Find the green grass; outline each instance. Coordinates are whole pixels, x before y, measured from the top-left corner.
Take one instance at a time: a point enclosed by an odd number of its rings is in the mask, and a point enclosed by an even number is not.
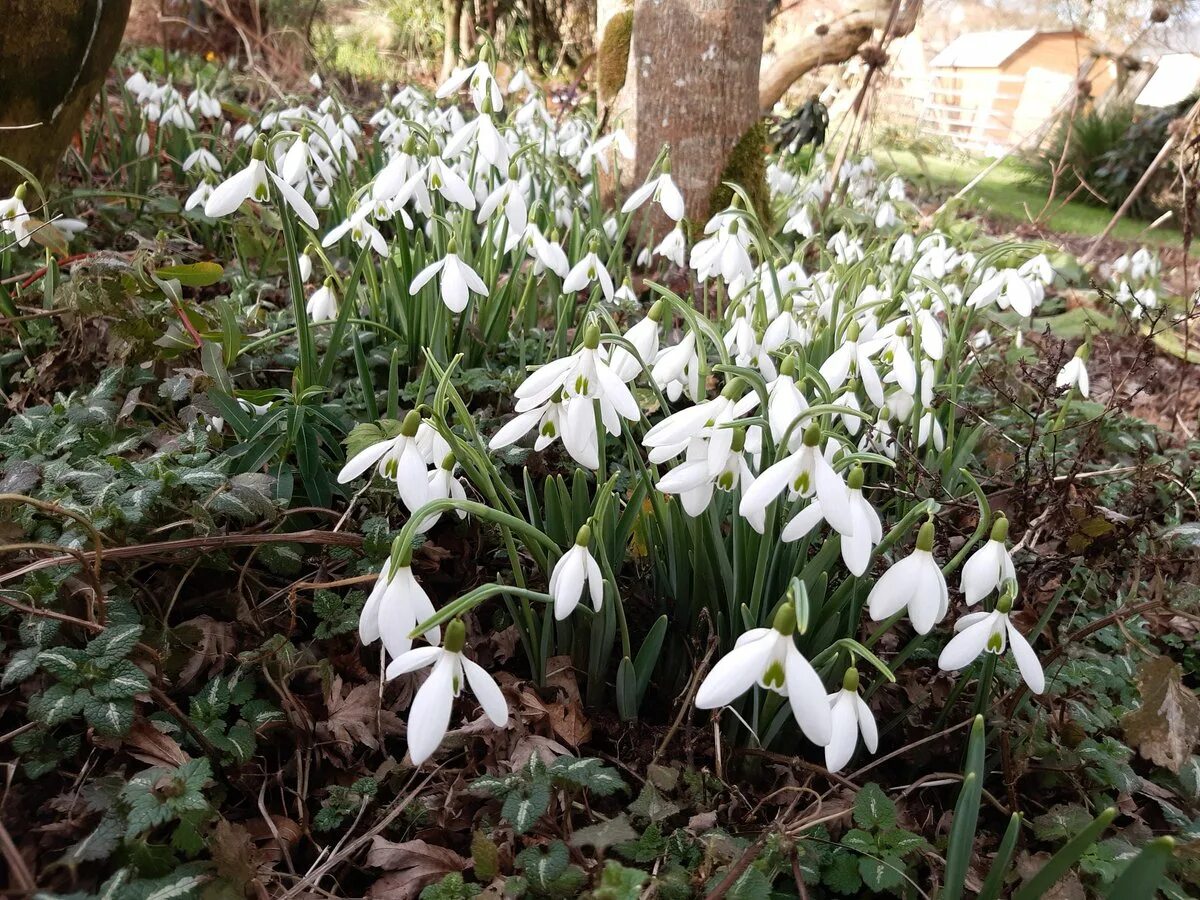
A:
[[[1014,161],[1006,160],[989,173],[964,199],[967,207],[983,212],[996,219],[1016,223],[1028,223],[1041,214],[1048,197],[1044,186],[1030,180],[1029,173]],[[988,165],[988,161],[970,158],[956,159],[877,147],[874,154],[882,168],[893,168],[903,177],[918,188],[930,189],[948,195],[966,184]],[[1050,207],[1042,224],[1057,232],[1081,236],[1097,236],[1107,225],[1113,214],[1112,210],[1077,201],[1065,203],[1057,199]],[[1183,239],[1180,230],[1162,225],[1150,230],[1150,223],[1126,217],[1118,223],[1111,236],[1118,239],[1156,245],[1180,247]],[[1192,255],[1200,255],[1200,246],[1193,245]]]

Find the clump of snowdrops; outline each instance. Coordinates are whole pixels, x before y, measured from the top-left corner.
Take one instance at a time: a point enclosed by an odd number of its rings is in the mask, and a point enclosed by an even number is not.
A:
[[[484,604],[501,603],[516,626],[534,679],[544,679],[549,657],[568,652],[586,679],[588,699],[635,718],[654,680],[705,709],[730,709],[722,721],[730,739],[794,747],[796,731],[823,750],[830,771],[846,766],[860,745],[873,753],[880,739],[869,699],[930,637],[947,638],[938,663],[952,673],[978,670],[985,698],[998,660],[1009,660],[1034,693],[1046,684],[1032,641],[1011,620],[1022,599],[1003,517],[994,517],[970,472],[979,425],[966,425],[958,404],[995,335],[1033,314],[1057,275],[1047,258],[1013,242],[965,247],[946,230],[917,230],[901,179],[879,177],[869,157],[832,173],[819,158],[807,172],[776,159],[768,177],[781,231],[769,233],[738,187],[732,205],[689,227],[667,149],[630,193],[604,194],[631,165],[632,147],[620,128],[599,135],[587,113],[551,114],[537,86],[520,72],[501,86],[486,50],[477,63],[455,73],[432,97],[410,86],[387,94],[367,123],[315,84],[312,102],[270,107],[235,129],[203,87],[187,95],[135,73],[125,85],[160,146],[179,147],[178,174],[193,184],[186,213],[239,253],[231,223],[245,214],[279,222],[298,359],[292,392],[257,404],[219,386],[213,397],[246,432],[287,402],[305,427],[325,435],[313,398],[339,376],[357,384],[369,418],[350,434],[345,464],[320,475],[350,489],[385,484],[408,519],[361,612],[362,643],[381,643],[385,678],[425,671],[408,716],[409,754],[418,765],[436,752],[464,687],[498,728],[507,723],[507,701],[491,674],[474,662],[462,617]],[[411,561],[425,534],[446,516],[474,518],[494,528],[506,574],[438,606],[415,577]],[[483,432],[456,384],[456,371],[490,362],[506,341],[520,364],[500,427]],[[938,502],[964,497],[978,505],[978,528],[952,556],[937,539]],[[545,478],[514,470],[514,448],[558,446],[570,463]],[[896,466],[916,463],[938,476],[939,496],[919,497],[897,487]],[[17,196],[0,205],[0,226],[21,241],[28,213]],[[389,383],[375,385],[363,345],[391,348]],[[1087,393],[1084,351],[1059,381],[1065,391]],[[693,676],[698,649],[711,635],[719,649],[712,667]],[[895,628],[905,640],[887,661],[873,650]],[[412,378],[416,402],[401,410],[401,387]],[[682,295],[664,286],[669,274],[690,286]],[[137,150],[149,154],[151,137],[142,131]]]

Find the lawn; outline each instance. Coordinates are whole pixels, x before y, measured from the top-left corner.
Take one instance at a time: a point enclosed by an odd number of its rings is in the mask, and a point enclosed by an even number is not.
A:
[[[966,197],[969,206],[999,219],[1015,223],[1030,222],[1039,216],[1046,204],[1047,190],[1045,185],[1032,180],[1016,161],[1007,160],[990,172]],[[966,184],[988,165],[988,160],[969,157],[950,158],[914,153],[910,151],[876,148],[875,157],[886,167],[890,165],[901,175],[920,188],[948,196]],[[1059,200],[1053,204],[1045,225],[1056,231],[1083,236],[1100,234],[1111,218],[1112,210],[1078,201],[1063,203]],[[1113,238],[1161,246],[1180,247],[1184,238],[1179,230],[1164,224],[1155,227],[1143,220],[1123,218],[1114,229]],[[1192,255],[1200,254],[1200,248],[1193,246]]]

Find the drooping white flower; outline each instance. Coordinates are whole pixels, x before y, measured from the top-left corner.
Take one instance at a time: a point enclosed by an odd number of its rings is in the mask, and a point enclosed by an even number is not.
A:
[[[624,336],[637,352],[636,357],[623,346],[614,346],[608,361],[609,366],[622,381],[629,382],[641,374],[645,365],[649,365],[658,352],[662,318],[665,312],[664,302],[659,300],[652,305],[646,316],[630,328]]]
[[[582,398],[588,401],[599,401],[601,417],[608,432],[619,437],[621,431],[620,418],[635,421],[641,417],[640,407],[627,386],[605,361],[600,350],[600,329],[594,322],[584,328],[583,342],[572,355],[551,362],[534,371],[514,392],[518,399],[517,412],[525,412],[541,405],[561,391],[564,398]],[[591,402],[569,405],[567,428],[576,432],[582,432],[588,421],[594,421],[594,411]]]
[[[490,103],[490,109],[497,112],[503,109],[503,94],[486,60],[480,60],[475,64],[455,70],[439,87],[436,94],[437,99],[444,99],[456,93],[464,84],[468,85],[472,101],[477,110],[483,111],[486,106],[485,100]]]
[[[697,441],[703,441],[707,474],[713,477],[726,468],[733,450],[735,431],[731,424],[743,416],[759,403],[758,393],[749,389],[741,378],[733,378],[718,396],[672,414],[654,425],[643,437],[643,445],[651,450],[648,455],[651,462],[658,464],[682,453]]]
[[[218,175],[222,170],[221,162],[208,149],[201,147],[192,152],[184,161],[182,169],[186,172],[191,172],[198,169],[201,174],[209,173]]]
[[[389,657],[395,659],[406,653],[412,646],[411,633],[419,624],[433,616],[436,612],[430,599],[412,574],[410,565],[401,563],[393,567],[390,559],[385,562],[360,614],[359,629],[360,640],[365,646],[381,639]],[[440,628],[435,626],[424,633],[425,640],[436,642],[440,636]]]
[[[589,287],[593,284],[599,283],[606,300],[611,301],[614,295],[613,282],[604,262],[600,260],[597,254],[597,243],[593,241],[588,252],[568,273],[564,279],[562,287],[565,293],[573,293]]]
[[[384,258],[389,252],[386,240],[371,220],[371,208],[364,204],[351,209],[349,216],[343,222],[331,229],[321,242],[323,247],[332,247],[347,234],[360,249],[370,246],[375,253]]]
[[[379,474],[394,481],[401,500],[410,512],[414,512],[426,502],[429,489],[429,457],[422,450],[419,435],[422,423],[420,413],[414,410],[406,415],[399,433],[393,438],[380,441],[365,448],[349,459],[337,476],[338,484],[344,484],[355,479],[374,464]],[[446,446],[441,455],[450,451]]]
[[[761,519],[765,510],[785,489],[790,496],[811,497],[815,495],[820,504],[820,514],[841,535],[852,535],[854,531],[854,520],[851,514],[847,487],[841,476],[835,471],[820,448],[821,428],[815,421],[803,433],[803,442],[799,449],[790,453],[760,473],[753,486],[744,493],[739,509],[742,516],[753,522],[755,518]]]
[[[754,628],[743,633],[732,650],[717,663],[701,684],[694,700],[698,709],[712,709],[730,704],[756,684],[787,698],[796,721],[807,738],[819,746],[827,746],[832,737],[832,716],[825,689],[819,676],[795,645],[794,636],[796,620],[793,604],[785,603],[776,615],[772,628]]]
[[[685,211],[683,197],[672,179],[668,168],[659,175],[649,180],[632,192],[620,209],[623,214],[627,214],[640,207],[649,200],[657,202],[668,217],[677,222],[682,219]]]
[[[524,193],[518,180],[515,165],[510,167],[509,178],[501,184],[485,198],[479,208],[477,219],[478,224],[490,221],[497,211],[501,211],[508,226],[508,241],[515,243],[525,232],[528,222],[528,211]]]
[[[1032,315],[1035,302],[1035,294],[1026,278],[1016,269],[1003,269],[985,279],[969,296],[967,303],[970,308],[980,308],[994,304],[1003,309],[1011,308],[1024,318]]]
[[[454,699],[460,695],[465,681],[478,701],[488,719],[498,728],[506,727],[508,720],[508,709],[501,690],[490,674],[463,654],[466,630],[461,620],[455,619],[447,627],[445,641],[442,647],[425,647],[409,651],[388,666],[387,677],[391,678],[432,666],[431,672],[415,693],[408,717],[407,736],[410,757],[415,765],[420,765],[434,753],[443,739],[448,728]]]
[[[866,394],[877,407],[883,406],[884,394],[881,379],[871,357],[875,353],[880,349],[880,345],[870,340],[860,341],[860,325],[855,321],[851,321],[847,328],[842,344],[822,364],[819,371],[831,389],[835,391],[843,385],[852,370],[861,378]]]
[[[328,277],[322,286],[315,291],[309,298],[306,305],[306,310],[311,321],[320,322],[336,319],[338,312],[338,299],[335,291],[333,279]]]
[[[592,402],[585,398],[564,398],[560,390],[543,404],[520,412],[497,432],[489,443],[489,448],[495,451],[511,445],[536,427],[538,434],[533,448],[540,452],[560,438],[569,455],[581,466],[593,470],[599,468],[598,445],[598,436],[593,415],[589,422],[581,416],[568,416],[568,409],[572,404],[590,408]]]
[[[915,631],[919,634],[926,634],[945,617],[949,602],[947,585],[941,570],[933,556],[934,528],[931,520],[921,526],[914,551],[908,556],[893,565],[876,582],[867,599],[869,614],[873,621],[881,621],[906,608]]]
[[[446,499],[466,500],[465,489],[461,481],[455,474],[457,463],[455,456],[450,452],[433,468],[428,473],[428,488],[425,500],[426,504],[435,500]],[[439,511],[426,517],[417,528],[418,532],[428,532],[441,518],[443,513]],[[458,508],[455,512],[460,520],[466,517],[465,511]]]
[[[414,296],[436,275],[440,272],[439,287],[441,297],[448,309],[455,313],[461,313],[467,306],[471,291],[484,297],[488,292],[487,286],[475,270],[460,259],[456,252],[455,242],[452,240],[448,243],[446,255],[427,266],[415,276],[409,288],[410,294]]]
[[[672,229],[653,250],[653,255],[664,257],[677,266],[683,267],[686,262],[686,236],[681,226]]]
[[[689,442],[684,462],[669,470],[655,485],[657,489],[665,494],[677,494],[685,511],[689,516],[698,517],[708,506],[717,490],[728,493],[740,487],[744,490],[755,481],[745,457],[746,441],[746,430],[740,427],[733,430],[734,436],[731,450],[723,467],[714,473],[709,470],[707,440],[696,440]],[[760,531],[765,528],[765,521],[759,520],[753,526]]]
[[[250,163],[246,167],[214,188],[205,205],[205,214],[211,218],[218,218],[234,213],[247,199],[264,204],[270,199],[269,184],[273,184],[284,204],[295,212],[305,224],[314,229],[318,228],[319,222],[312,208],[300,193],[266,165],[266,145],[261,138],[255,142]]]
[[[1086,366],[1087,354],[1087,345],[1083,344],[1076,351],[1074,355],[1062,368],[1056,377],[1056,387],[1068,391],[1072,388],[1076,388],[1081,396],[1086,399],[1090,392],[1090,381]]]
[[[847,480],[848,496],[847,508],[851,532],[841,535],[840,547],[843,560],[852,574],[860,577],[866,570],[875,547],[882,539],[882,524],[876,511],[862,494],[864,475],[860,465],[851,470]],[[821,520],[827,520],[825,508],[818,496],[813,498],[809,505],[798,513],[784,528],[780,539],[787,542],[798,540],[808,534]]]
[[[859,674],[856,668],[852,667],[845,672],[842,690],[828,695],[831,714],[831,739],[825,747],[826,768],[831,772],[838,772],[848,764],[854,753],[861,732],[863,744],[869,752],[874,753],[878,748],[878,732],[874,717],[868,705],[858,694]]]
[[[556,235],[552,235],[549,239],[544,236],[535,223],[529,221],[524,234],[529,240],[527,251],[528,255],[534,259],[534,274],[540,274],[547,270],[554,272],[560,278],[566,277],[570,268],[569,262],[563,249],[558,242]]]
[[[1008,520],[1002,515],[997,517],[991,529],[990,538],[967,559],[963,566],[960,585],[967,605],[974,605],[994,591],[1000,591],[1006,583],[1016,579],[1015,568],[1010,554],[1005,544],[1008,531]]]
[[[27,188],[23,181],[16,189],[11,197],[0,200],[0,232],[11,234],[18,245],[26,248],[36,228],[34,222],[23,201]]]
[[[585,524],[579,530],[574,544],[558,561],[552,570],[548,590],[554,601],[554,616],[559,621],[566,619],[577,608],[586,586],[594,611],[598,612],[603,604],[604,579],[598,564],[589,549],[592,533],[590,525]]]
[[[659,389],[665,392],[669,400],[675,403],[684,393],[695,403],[699,403],[703,394],[702,361],[697,350],[697,339],[694,332],[688,331],[677,344],[661,348],[655,357],[651,369],[651,376]]]
[[[947,644],[940,655],[938,663],[940,668],[946,671],[962,670],[984,652],[1001,655],[1010,644],[1022,678],[1035,694],[1041,694],[1045,688],[1045,678],[1042,666],[1030,644],[1011,622],[1012,596],[1007,590],[1001,597],[994,612],[970,613],[960,618],[955,624],[956,635]]]

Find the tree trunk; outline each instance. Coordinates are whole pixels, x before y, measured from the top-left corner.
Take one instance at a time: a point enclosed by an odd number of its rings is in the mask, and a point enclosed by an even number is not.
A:
[[[460,46],[459,39],[463,0],[442,0],[443,16],[444,46],[440,80],[443,81],[449,77],[457,66],[460,58]]]
[[[735,146],[758,122],[758,83],[766,10],[766,0],[637,0],[633,8],[632,31],[624,84],[606,108],[609,129],[623,127],[637,150],[632,167],[623,160],[623,193],[643,181],[664,145],[670,145],[671,174],[683,194],[689,220],[704,223],[712,212],[713,196]],[[601,43],[609,24],[623,6],[602,1],[597,8],[597,38]],[[655,231],[661,234],[667,223],[656,215]]]
[[[130,0],[6,0],[2,5],[3,25],[0,29],[0,154],[26,168],[42,181],[52,178],[59,161],[103,81],[120,42],[129,13]],[[0,162],[0,196],[5,196],[23,178],[8,166]]]

